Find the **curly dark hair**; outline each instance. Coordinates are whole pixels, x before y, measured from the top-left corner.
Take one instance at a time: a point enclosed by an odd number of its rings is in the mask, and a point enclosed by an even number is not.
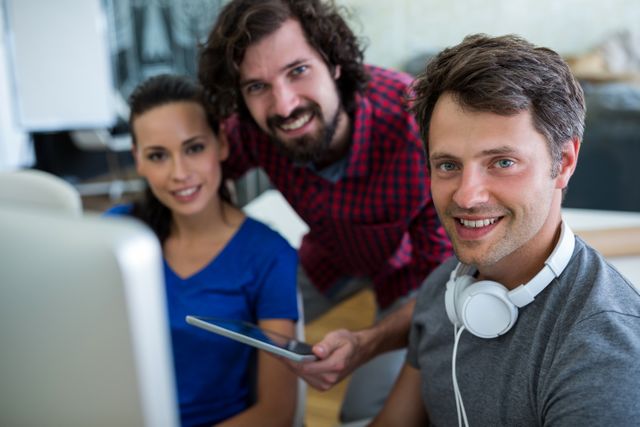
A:
[[[582,139],[584,129],[585,105],[583,90],[560,55],[548,48],[537,47],[520,37],[513,35],[492,37],[482,34],[474,34],[466,37],[460,44],[442,51],[428,62],[425,71],[417,77],[413,85],[412,110],[415,114],[428,152],[428,135],[431,117],[437,100],[445,92],[451,93],[459,104],[472,110],[490,112],[502,115],[514,115],[527,109],[531,112],[535,129],[544,136],[549,144],[553,167],[552,176],[556,176],[560,168],[563,144],[573,138]]]
[[[208,124],[216,135],[219,131],[219,120],[207,107],[206,97],[202,88],[193,80],[184,76],[164,74],[149,78],[138,86],[132,93],[129,98],[130,113],[129,122],[133,145],[138,145],[133,125],[136,119],[143,114],[157,107],[176,102],[193,102],[203,106]],[[170,233],[171,219],[171,211],[157,199],[148,186],[140,199],[134,202],[132,215],[145,223],[151,228],[162,243],[166,240]],[[222,200],[231,203],[231,198],[228,188],[222,183],[218,191]],[[222,176],[222,182],[224,183],[226,177]]]
[[[200,82],[205,89],[214,109],[220,117],[226,117],[236,112],[246,119],[250,116],[239,89],[239,68],[247,48],[278,29],[288,19],[295,19],[301,24],[307,41],[320,55],[331,70],[338,66],[342,69],[337,84],[343,106],[348,113],[353,110],[355,93],[364,90],[369,77],[363,63],[363,49],[360,41],[353,33],[341,15],[344,9],[337,7],[333,1],[311,0],[232,0],[222,10],[205,43],[200,47],[198,76]]]

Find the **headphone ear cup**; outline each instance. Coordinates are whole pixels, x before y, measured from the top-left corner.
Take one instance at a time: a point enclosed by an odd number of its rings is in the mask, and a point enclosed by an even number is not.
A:
[[[474,277],[467,275],[465,275],[455,278],[453,273],[452,276],[446,284],[445,299],[445,307],[448,318],[457,327],[463,326],[463,323],[457,309],[457,302],[462,291],[474,282]]]
[[[465,288],[456,299],[456,313],[458,318],[468,331],[481,338],[494,338],[509,331],[516,321],[518,316],[518,309],[508,298],[508,289],[499,283],[492,281],[479,281]]]

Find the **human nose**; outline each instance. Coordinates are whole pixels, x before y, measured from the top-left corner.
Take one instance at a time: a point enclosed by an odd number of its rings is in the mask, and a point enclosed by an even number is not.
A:
[[[454,193],[453,200],[458,206],[465,209],[469,209],[487,202],[488,198],[488,194],[485,179],[482,173],[472,168],[465,168],[462,172],[460,176],[459,184]]]
[[[187,179],[189,174],[187,165],[185,161],[182,157],[178,156],[173,159],[171,173],[171,177],[173,180],[180,181]]]
[[[299,104],[299,98],[297,94],[290,84],[283,82],[278,84],[274,85],[272,93],[273,99],[273,108],[275,114],[285,118],[290,116],[290,115]]]

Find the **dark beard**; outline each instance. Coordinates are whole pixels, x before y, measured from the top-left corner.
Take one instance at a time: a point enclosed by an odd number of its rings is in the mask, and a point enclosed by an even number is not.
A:
[[[267,119],[267,125],[271,131],[270,136],[271,142],[278,148],[279,152],[295,162],[302,163],[321,163],[327,156],[330,152],[330,146],[336,132],[339,123],[342,110],[341,105],[337,110],[335,115],[329,123],[325,123],[324,118],[319,106],[315,103],[310,106],[296,108],[289,117],[298,117],[310,111],[323,125],[314,135],[306,135],[299,138],[291,139],[286,142],[276,137],[276,127],[287,118],[275,117]]]

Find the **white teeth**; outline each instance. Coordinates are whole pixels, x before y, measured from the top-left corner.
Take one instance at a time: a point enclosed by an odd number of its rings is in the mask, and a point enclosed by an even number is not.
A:
[[[308,113],[304,115],[293,121],[289,123],[284,123],[279,126],[284,130],[289,131],[299,129],[309,121],[312,115],[311,113]]]
[[[466,220],[461,218],[459,220],[462,225],[469,228],[478,228],[487,226],[492,224],[496,222],[496,218],[480,220]]]
[[[190,187],[192,188],[185,189],[178,191],[175,192],[176,195],[182,197],[186,197],[191,195],[195,193],[197,189],[197,187]]]

